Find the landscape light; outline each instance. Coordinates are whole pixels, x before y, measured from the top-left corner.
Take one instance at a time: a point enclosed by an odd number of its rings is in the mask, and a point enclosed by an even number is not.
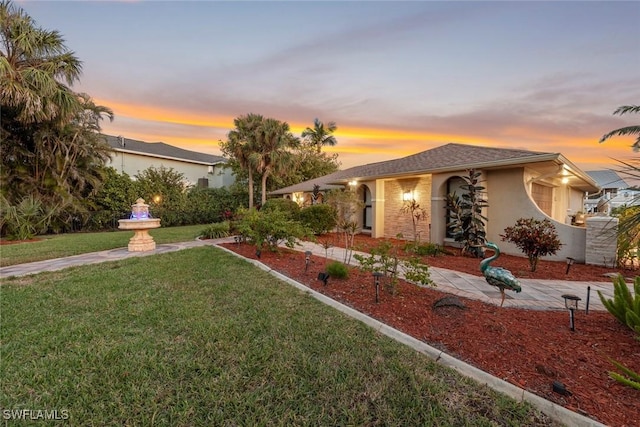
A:
[[[571,257],[567,257],[566,260],[567,264],[566,273],[564,274],[568,274],[569,272],[570,267],[575,263],[575,259]]]
[[[570,325],[571,331],[575,331],[574,313],[578,308],[578,302],[582,299],[576,295],[568,294],[563,294],[562,296],[565,302],[565,307],[569,310],[570,314]]]
[[[305,251],[305,273],[307,272],[310,262],[311,251]]]
[[[375,302],[379,304],[379,284],[380,278],[383,274],[383,273],[378,271],[374,271],[373,273],[375,290]]]

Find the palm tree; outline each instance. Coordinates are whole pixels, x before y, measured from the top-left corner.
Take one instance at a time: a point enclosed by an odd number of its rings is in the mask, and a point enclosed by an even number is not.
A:
[[[69,87],[80,78],[82,64],[65,45],[60,33],[39,28],[25,12],[8,1],[0,1],[0,107],[2,114],[0,133],[2,155],[0,161],[0,177],[2,194],[10,205],[16,205],[27,196],[36,198],[51,207],[58,206],[75,210],[88,206],[87,196],[101,184],[101,171],[110,150],[100,133],[100,121],[105,115],[113,120],[113,112],[107,108],[94,104],[89,95],[76,93]]]
[[[599,142],[601,143],[605,141],[614,136],[638,135],[638,136],[632,147],[634,151],[640,151],[640,125],[633,125],[611,131],[600,138]],[[613,114],[616,115],[622,115],[628,113],[640,113],[640,105],[629,105],[627,106],[621,106],[616,109]]]
[[[228,137],[226,142],[220,141],[220,146],[222,153],[236,163],[240,169],[247,172],[248,176],[249,208],[253,207],[254,192],[253,183],[253,174],[255,169],[251,161],[257,149],[257,138],[258,132],[264,120],[263,116],[254,113],[250,113],[245,116],[241,116],[234,119],[234,123],[235,129],[229,132]]]
[[[13,5],[11,1],[1,1],[0,6],[0,102],[4,110],[8,108],[13,115],[22,123],[70,118],[77,110],[77,100],[75,94],[68,87],[80,78],[82,63],[66,47],[63,39],[58,31],[50,31],[36,27],[35,22],[21,9]],[[6,111],[2,111],[5,119]]]
[[[289,124],[275,119],[269,118],[263,121],[257,134],[256,146],[257,150],[250,156],[250,162],[261,175],[261,204],[266,203],[266,199],[267,187],[266,183],[268,178],[279,170],[292,166],[293,156],[290,149],[296,148],[299,144],[299,140],[290,131]]]
[[[327,122],[326,127],[317,117],[314,121],[314,128],[307,127],[302,133],[301,136],[308,145],[316,147],[317,152],[320,153],[322,146],[333,146],[337,145],[337,139],[331,134],[337,130],[336,122]]]

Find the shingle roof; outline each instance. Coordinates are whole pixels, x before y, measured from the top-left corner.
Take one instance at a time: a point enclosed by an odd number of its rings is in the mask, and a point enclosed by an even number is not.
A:
[[[226,163],[228,160],[223,157],[187,150],[160,142],[150,143],[116,136],[104,135],[108,144],[117,151],[129,152],[163,158],[176,159],[189,162],[209,165],[213,165],[221,163]]]
[[[624,179],[619,176],[617,172],[610,170],[599,170],[595,171],[585,171],[601,188],[606,189],[626,189],[632,187]]]
[[[560,157],[560,153],[549,153],[515,149],[496,148],[454,143],[451,143],[402,158],[354,167],[318,178],[274,191],[270,194],[284,194],[311,190],[314,184],[320,185],[323,190],[354,179],[363,180],[369,178],[381,178],[413,174],[421,174],[463,169],[494,167],[503,165],[529,163],[553,160]],[[328,187],[327,184],[335,184]]]

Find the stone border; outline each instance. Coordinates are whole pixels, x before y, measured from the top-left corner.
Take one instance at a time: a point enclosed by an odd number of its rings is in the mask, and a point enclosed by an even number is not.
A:
[[[371,327],[377,331],[429,357],[437,363],[455,370],[459,373],[510,397],[519,402],[527,402],[554,420],[570,427],[605,427],[607,426],[595,420],[572,411],[503,380],[455,358],[450,355],[387,325],[328,297],[274,270],[257,260],[249,259],[221,246],[215,246],[242,259],[243,259],[264,271],[310,295],[322,302],[353,318],[358,320]]]

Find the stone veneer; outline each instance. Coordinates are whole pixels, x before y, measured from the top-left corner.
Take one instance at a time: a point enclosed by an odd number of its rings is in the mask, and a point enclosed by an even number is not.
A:
[[[401,210],[403,206],[403,194],[407,191],[411,191],[414,198],[420,206],[428,212],[427,218],[417,223],[417,231],[422,242],[428,242],[430,239],[429,232],[431,205],[431,186],[432,182],[431,175],[415,178],[386,181],[384,190],[385,198],[385,219],[384,223],[385,237],[390,238],[396,238],[398,234],[402,234],[405,240],[412,241],[414,237],[412,221],[410,213],[402,213]]]
[[[612,267],[616,265],[617,249],[617,236],[618,219],[606,216],[594,216],[586,218],[586,238],[585,263],[588,264]]]

